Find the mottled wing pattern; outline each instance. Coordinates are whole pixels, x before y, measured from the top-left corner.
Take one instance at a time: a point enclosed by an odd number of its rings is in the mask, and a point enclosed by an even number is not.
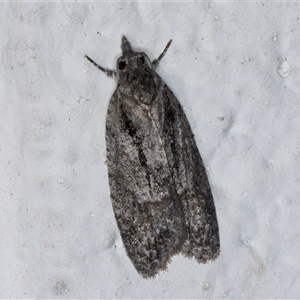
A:
[[[161,125],[161,129],[164,142],[166,155],[172,176],[176,186],[176,190],[184,209],[187,237],[182,248],[182,252],[189,256],[194,256],[198,262],[205,262],[218,256],[220,247],[219,238],[219,234],[217,218],[212,194],[204,166],[188,122],[180,104],[170,89],[166,85],[162,90],[162,94],[160,98],[162,102]]]
[[[145,278],[153,277],[161,270],[165,269],[168,261],[172,255],[181,252],[190,257],[195,257],[198,262],[205,262],[218,256],[220,249],[218,224],[212,194],[204,166],[193,136],[191,129],[181,106],[172,92],[157,74],[154,69],[159,61],[165,54],[170,45],[170,41],[161,55],[152,63],[146,54],[142,52],[134,52],[128,40],[123,36],[122,41],[122,55],[117,62],[117,71],[108,70],[98,65],[91,59],[87,57],[91,62],[108,75],[118,75],[118,86],[110,101],[106,124],[107,163],[111,198],[115,216],[126,251],[137,271]]]
[[[162,141],[157,131],[157,125],[148,114],[147,109],[142,110],[141,106],[134,106],[134,99],[127,99],[118,95],[117,90],[112,97],[109,105],[106,126],[107,162],[112,203],[116,220],[128,255],[138,272],[145,277],[154,276],[160,270],[165,268],[169,257],[180,250],[186,235],[185,230],[183,207],[178,196],[168,164]]]

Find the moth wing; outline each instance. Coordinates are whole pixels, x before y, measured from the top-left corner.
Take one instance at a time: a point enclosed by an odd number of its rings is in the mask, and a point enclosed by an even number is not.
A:
[[[219,233],[217,218],[212,194],[206,172],[192,132],[189,124],[180,104],[170,89],[166,86],[162,91],[162,118],[161,123],[165,125],[162,128],[162,134],[165,145],[166,156],[169,164],[176,187],[177,193],[184,208],[184,212],[186,225],[187,238],[182,247],[182,252],[188,256],[194,256],[198,262],[205,262],[218,256],[220,250]]]
[[[178,196],[168,164],[161,138],[157,131],[157,125],[145,110],[138,105],[134,105],[126,111],[126,104],[132,103],[135,99],[119,99],[117,90],[112,97],[109,105],[106,126],[107,161],[110,190],[113,208],[118,227],[120,231],[124,245],[128,255],[138,272],[144,277],[153,277],[160,269],[165,269],[170,256],[180,251],[186,236],[182,203]]]

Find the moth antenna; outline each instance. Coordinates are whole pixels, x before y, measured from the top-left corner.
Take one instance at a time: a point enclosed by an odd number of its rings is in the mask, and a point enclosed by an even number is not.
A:
[[[108,77],[115,77],[117,76],[117,72],[113,70],[106,69],[102,67],[99,65],[89,57],[86,54],[84,57],[97,67],[99,69],[105,73]]]
[[[172,42],[172,38],[168,43],[163,51],[158,58],[153,61],[152,63],[155,68],[159,63],[160,61],[165,55]]]

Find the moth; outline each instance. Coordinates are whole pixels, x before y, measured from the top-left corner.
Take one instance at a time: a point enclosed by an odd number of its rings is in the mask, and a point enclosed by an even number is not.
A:
[[[218,257],[220,250],[219,231],[215,207],[211,190],[206,172],[189,124],[180,104],[170,89],[155,71],[157,66],[166,53],[172,41],[170,40],[161,55],[152,62],[144,52],[135,52],[124,35],[121,42],[122,56],[117,59],[116,70],[109,70],[100,66],[87,56],[85,57],[108,76],[118,78],[117,87],[111,98],[108,109],[106,123],[106,140],[108,175],[111,199],[115,217],[127,254],[139,274],[145,278],[155,277],[160,270],[165,270],[172,255],[180,253],[188,257],[194,257],[198,263],[205,263]]]

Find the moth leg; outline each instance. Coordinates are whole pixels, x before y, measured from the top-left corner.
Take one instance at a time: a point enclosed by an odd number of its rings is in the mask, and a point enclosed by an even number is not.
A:
[[[172,38],[168,43],[163,51],[158,58],[153,61],[152,63],[154,67],[156,67],[160,61],[165,55],[172,42]]]
[[[99,69],[105,73],[108,77],[116,77],[117,73],[116,71],[112,70],[106,69],[102,67],[95,62],[89,57],[86,54],[84,57],[97,67]]]

